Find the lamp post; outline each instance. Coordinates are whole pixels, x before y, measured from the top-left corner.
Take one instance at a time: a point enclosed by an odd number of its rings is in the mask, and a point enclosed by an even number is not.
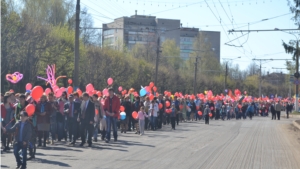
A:
[[[224,92],[226,90],[227,84],[228,69],[228,62],[234,60],[241,58],[241,56],[240,56],[236,58],[223,58],[223,59],[225,62],[225,69],[224,84]]]

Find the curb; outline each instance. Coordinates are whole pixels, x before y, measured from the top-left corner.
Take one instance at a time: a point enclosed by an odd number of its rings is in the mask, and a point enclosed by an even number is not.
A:
[[[293,122],[293,125],[299,129],[300,131],[300,126],[296,121],[295,119]]]

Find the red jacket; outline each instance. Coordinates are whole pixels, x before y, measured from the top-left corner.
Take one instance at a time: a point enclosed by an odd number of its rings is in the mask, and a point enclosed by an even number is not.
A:
[[[1,118],[5,119],[6,117],[6,109],[3,102],[1,105]],[[12,109],[15,109],[13,105],[11,103],[10,106]],[[0,118],[0,120],[1,120],[1,119]]]
[[[116,96],[114,95],[112,99],[112,112],[109,113],[114,113],[115,113],[114,117],[118,117],[119,115],[120,103],[120,99]],[[111,97],[107,97],[105,100],[103,108],[105,112],[107,111],[109,112],[110,98]],[[107,117],[108,116],[110,116],[106,113],[105,113]]]

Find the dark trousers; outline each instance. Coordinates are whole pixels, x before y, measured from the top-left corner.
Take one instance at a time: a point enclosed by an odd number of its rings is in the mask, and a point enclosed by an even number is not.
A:
[[[279,119],[280,121],[280,117],[281,111],[276,111],[278,121]]]
[[[252,112],[248,112],[250,119],[252,119],[253,113]]]
[[[56,119],[57,119],[56,115],[51,115],[50,120],[50,124],[51,138],[52,140],[56,140],[57,130],[58,132],[57,127],[57,123]]]
[[[272,112],[272,121],[273,119],[276,120],[276,112]]]
[[[171,121],[172,129],[175,129],[175,121],[176,117],[170,117]]]
[[[133,131],[134,130],[135,122],[135,121],[131,115],[129,116],[128,129],[129,130],[131,130],[131,127]]]
[[[88,144],[92,144],[92,138],[94,129],[93,128],[93,124],[90,124],[90,122],[86,120],[82,120],[81,123],[81,140],[83,145],[86,141],[86,134],[88,134]]]
[[[176,114],[176,122],[178,126],[179,124],[179,114]],[[200,121],[200,116],[199,119]]]
[[[27,154],[27,144],[25,145],[23,145],[23,142],[17,142],[19,143],[15,143],[14,146],[14,155],[16,159],[17,164],[18,166],[22,166],[22,168],[26,168]],[[22,161],[21,161],[19,153],[20,150],[22,150],[22,157],[23,157]]]
[[[215,120],[221,119],[220,118],[220,110],[218,109],[216,109],[216,113]]]
[[[151,116],[151,128],[152,130],[156,130],[156,118],[158,117]]]
[[[106,139],[110,141],[111,135],[111,128],[113,128],[113,131],[114,139],[117,139],[117,118],[115,117],[107,116],[106,119]]]
[[[77,133],[78,125],[79,125],[77,121],[76,117],[69,117],[68,120],[68,124],[69,140],[71,142],[76,142],[77,137],[78,139]]]
[[[38,141],[39,141],[38,145],[41,146],[42,144],[42,137],[43,139],[43,145],[46,146],[46,140],[48,139],[49,135],[49,131],[38,131]]]
[[[289,118],[289,113],[292,111],[287,111],[286,110],[287,118]]]
[[[157,126],[159,129],[162,128],[163,117],[163,113],[160,111],[159,110],[158,121],[157,119],[158,123]]]
[[[205,115],[204,118],[205,116],[205,124],[209,124],[209,115]]]

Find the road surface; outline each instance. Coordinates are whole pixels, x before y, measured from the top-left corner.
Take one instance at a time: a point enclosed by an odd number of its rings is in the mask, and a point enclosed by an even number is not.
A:
[[[295,128],[291,125],[293,119],[283,119],[274,121],[269,118],[258,117],[254,117],[253,120],[244,120],[218,121],[212,120],[209,125],[204,125],[204,121],[199,122],[181,123],[177,126],[175,131],[171,131],[170,126],[164,126],[164,129],[159,131],[146,131],[144,136],[137,135],[132,132],[125,134],[119,133],[119,142],[107,144],[101,141],[93,144],[92,148],[77,146],[73,147],[62,142],[44,149],[37,149],[36,159],[29,161],[27,168],[32,169],[72,168],[89,169],[97,168],[106,169],[140,169],[144,168],[161,169],[166,169],[170,168],[175,169],[239,169],[300,169],[300,131]],[[13,154],[10,152],[1,155],[1,168],[13,168],[16,166]]]

